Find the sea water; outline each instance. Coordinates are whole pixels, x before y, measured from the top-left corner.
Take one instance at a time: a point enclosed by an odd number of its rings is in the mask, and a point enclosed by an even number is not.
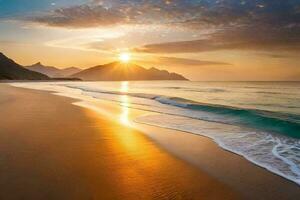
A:
[[[200,82],[178,81],[139,81],[135,82],[54,82],[32,83],[13,83],[14,86],[53,91],[74,97],[78,96],[85,97],[110,101],[119,105],[137,109],[151,111],[150,114],[136,118],[135,122],[179,130],[212,138],[217,144],[223,148],[243,156],[250,161],[300,185],[300,82]],[[122,101],[126,95],[126,104]]]

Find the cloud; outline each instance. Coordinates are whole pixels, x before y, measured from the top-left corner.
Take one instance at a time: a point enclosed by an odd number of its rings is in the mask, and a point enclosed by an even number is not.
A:
[[[233,65],[231,64],[222,62],[208,61],[199,60],[193,59],[182,58],[174,57],[158,57],[157,61],[162,63],[166,63],[179,65],[190,66],[200,66],[217,65]]]
[[[256,54],[260,56],[264,56],[266,57],[279,59],[290,58],[295,58],[299,56],[287,54],[277,54],[265,52],[261,53],[263,52],[259,52]]]
[[[160,44],[152,44],[137,48],[138,51],[175,53],[176,52],[196,52],[235,49],[286,50],[299,50],[300,38],[300,7],[299,0],[287,0],[283,1],[277,0],[217,0],[219,1],[205,0],[198,1],[192,0],[189,1],[183,0],[94,0],[93,1],[82,5],[73,6],[57,9],[42,15],[31,17],[27,20],[46,25],[51,26],[70,28],[81,28],[101,26],[114,26],[122,24],[164,25],[174,29],[187,29],[192,30],[196,33],[200,33],[204,30],[211,30],[209,35],[204,36],[200,34],[200,39],[192,41],[172,42]]]
[[[233,50],[237,49],[242,50],[250,50],[273,51],[300,51],[300,38],[297,31],[293,32],[289,32],[285,33],[284,31],[280,32],[275,30],[271,33],[262,29],[256,33],[254,29],[244,30],[226,30],[213,34],[211,34],[208,38],[199,40],[180,41],[161,43],[149,44],[139,47],[132,49],[137,52],[156,53],[183,53],[202,52],[224,50]]]
[[[17,42],[16,41],[8,40],[0,40],[0,44],[5,45],[17,44]]]
[[[225,46],[221,44],[213,44],[208,41],[210,40],[206,40],[202,39],[204,40],[200,40],[180,41],[174,42],[158,43],[145,45],[141,47],[134,48],[133,51],[139,52],[152,53],[179,53],[186,52],[184,53],[193,52],[213,51],[215,50],[225,48]]]
[[[107,1],[95,0],[89,3],[56,9],[45,13],[42,15],[32,16],[26,19],[26,20],[49,26],[72,28],[85,28],[89,27],[113,25],[124,24],[165,24],[172,23],[182,17],[183,12],[189,12],[187,8],[175,6],[170,6],[167,1],[156,0],[148,1],[144,0],[134,1],[119,0]]]
[[[230,63],[211,61],[199,60],[195,59],[185,58],[174,57],[145,55],[141,54],[142,55],[138,56],[142,58],[137,60],[139,61],[143,61],[148,58],[149,62],[155,63],[157,64],[162,63],[176,65],[200,66],[217,65],[231,65]],[[101,42],[93,42],[85,44],[84,47],[88,49],[95,50],[106,51],[111,52],[120,50],[123,46],[122,45],[123,37],[115,39],[116,38],[108,39],[107,39]]]
[[[213,61],[201,60],[189,58],[172,57],[147,55],[141,55],[137,56],[134,56],[134,61],[138,63],[146,64],[146,65],[150,64],[150,66],[154,66],[156,65],[162,67],[166,67],[170,68],[174,67],[178,68],[179,67],[185,69],[189,68],[202,67],[208,66],[211,67],[211,66],[216,67],[220,66],[219,70],[223,67],[233,66],[233,65],[229,63]]]
[[[7,46],[16,45],[30,45],[30,43],[26,43],[18,41],[10,40],[0,40],[0,45],[6,46],[7,44]]]
[[[156,53],[179,53],[202,52],[208,51],[229,50],[236,50],[234,49],[244,50],[277,51],[300,51],[300,24],[287,25],[283,26],[278,26],[274,21],[274,24],[249,24],[241,26],[232,26],[221,29],[207,35],[203,39],[183,41],[179,41],[160,43],[148,44],[140,47],[136,47],[134,50],[139,52]]]
[[[99,20],[101,25],[102,17],[123,17],[134,23],[161,23],[175,25],[192,27],[215,26],[226,26],[252,24],[264,24],[283,25],[299,23],[300,8],[298,0],[288,0],[284,1],[272,0],[226,0],[228,1],[221,0],[217,1],[205,0],[200,1],[164,0],[93,0],[92,3],[88,3],[80,5],[57,9],[41,17],[44,19],[48,16],[50,21],[55,17],[60,17],[73,18],[81,21],[93,19],[95,21]],[[69,15],[74,13],[74,17]],[[70,21],[65,21],[66,24]]]
[[[117,25],[115,24],[125,23],[125,19],[124,15],[117,10],[111,9],[107,9],[100,5],[96,6],[84,5],[80,5],[78,6],[74,6],[67,8],[63,8],[57,9],[49,13],[43,15],[27,18],[27,20],[45,25],[58,27],[75,28],[91,27],[100,26]]]

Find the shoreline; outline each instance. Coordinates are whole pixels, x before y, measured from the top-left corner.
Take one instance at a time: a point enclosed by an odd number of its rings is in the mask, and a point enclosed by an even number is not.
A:
[[[76,90],[65,93],[64,89],[60,89],[55,87],[52,89],[31,85],[29,87],[25,85],[18,85],[11,84],[14,86],[24,88],[33,89],[41,91],[49,91],[49,92],[57,95],[62,96],[73,98],[78,100],[78,102],[72,104],[93,110],[101,114],[105,114],[113,120],[121,115],[124,117],[124,113],[126,113],[128,122],[131,121],[134,128],[139,128],[140,124],[148,124],[144,122],[137,119],[141,117],[154,114],[163,114],[152,110],[131,107],[129,103],[127,106],[127,101],[130,102],[130,97],[127,97],[127,95],[120,95],[120,99],[121,102],[117,103],[113,101],[105,99],[94,98],[93,96],[79,94]],[[279,171],[275,167],[274,169],[270,166],[260,163],[244,154],[231,148],[225,144],[221,142],[216,138],[209,135],[199,133],[195,133],[191,131],[187,131],[161,125],[149,122],[148,125],[153,126],[160,127],[162,130],[167,129],[174,130],[190,134],[194,134],[200,136],[206,137],[213,141],[216,145],[224,150],[242,157],[255,165],[271,172],[272,173],[299,185],[298,181],[286,176]],[[218,126],[218,124],[211,124],[214,126]],[[109,110],[104,108],[109,107]],[[114,113],[109,111],[114,110]],[[170,115],[166,113],[166,116]],[[214,123],[213,121],[208,123]],[[129,124],[124,124],[127,126]]]
[[[241,157],[257,167],[262,168],[260,169],[266,170],[271,173],[290,182],[300,186],[300,183],[296,182],[288,177],[285,176],[266,167],[246,156],[228,148],[224,146],[214,139],[214,138],[207,136],[191,132],[180,130],[173,128],[165,127],[157,125],[152,124],[148,124],[144,122],[135,122],[139,124],[140,124],[154,127],[162,129],[170,129],[168,130],[179,132],[193,135],[197,136],[202,137],[211,141],[215,144],[220,148],[225,151],[235,155]],[[145,133],[144,131],[143,133]],[[150,135],[149,137],[151,137]]]
[[[293,199],[294,195],[299,195],[299,188],[283,178],[269,172],[262,168],[251,163],[242,157],[220,147],[211,139],[204,136],[196,135],[179,131],[146,125],[139,124],[140,128],[147,130],[142,133],[145,135],[168,152],[170,152],[181,160],[186,161],[196,168],[205,172],[219,181],[228,185],[247,199],[259,198],[264,199],[271,199],[275,196],[286,199]],[[107,104],[102,101],[103,107],[108,108],[109,111],[118,112],[118,108],[112,108],[113,106]],[[37,91],[37,93],[47,93],[52,96],[51,92]],[[212,158],[212,154],[219,158]],[[79,105],[78,101],[72,104]],[[196,148],[190,147],[194,145],[198,147]],[[28,90],[22,88],[18,90]],[[271,182],[273,186],[270,188]],[[99,111],[100,114],[104,111]],[[281,193],[280,190],[285,192]]]
[[[181,160],[173,156],[159,147],[140,132],[129,127],[124,126],[110,119],[105,116],[84,108],[72,105],[77,100],[56,96],[47,92],[16,88],[5,85],[0,85],[0,105],[2,121],[0,125],[0,141],[1,157],[0,169],[1,199],[96,199],[184,199],[239,199],[239,194],[221,182]]]

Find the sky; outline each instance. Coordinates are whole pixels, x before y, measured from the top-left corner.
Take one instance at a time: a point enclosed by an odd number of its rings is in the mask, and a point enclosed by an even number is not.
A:
[[[300,81],[300,0],[0,0],[0,51],[22,65],[30,65],[40,61],[45,65],[63,68],[72,66],[86,68],[115,61],[120,53],[127,52],[132,56],[132,61],[145,67],[154,67],[180,73],[192,80],[203,81]]]

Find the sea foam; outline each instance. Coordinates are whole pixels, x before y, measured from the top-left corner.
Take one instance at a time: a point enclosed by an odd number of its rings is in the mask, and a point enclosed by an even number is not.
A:
[[[134,121],[141,123],[179,130],[208,137],[212,139],[221,147],[244,157],[248,160],[270,171],[294,182],[300,185],[300,119],[299,115],[292,113],[288,113],[266,110],[253,109],[214,104],[203,103],[185,98],[152,93],[143,93],[139,91],[129,92],[117,91],[106,87],[102,87],[100,83],[87,83],[67,82],[53,83],[14,83],[13,86],[51,91],[57,94],[76,98],[81,100],[88,104],[90,99],[98,99],[111,101],[121,106],[126,106],[131,108],[150,111],[154,114],[139,117]],[[130,103],[123,104],[121,96],[125,95],[130,97]],[[183,90],[189,93],[192,92],[187,87],[171,87],[175,90]],[[218,89],[218,93],[230,90]],[[91,109],[98,109],[94,105],[89,107]],[[166,92],[172,88],[166,86]],[[210,89],[205,91],[211,92],[216,90]],[[259,91],[259,94],[265,94],[263,93]]]

